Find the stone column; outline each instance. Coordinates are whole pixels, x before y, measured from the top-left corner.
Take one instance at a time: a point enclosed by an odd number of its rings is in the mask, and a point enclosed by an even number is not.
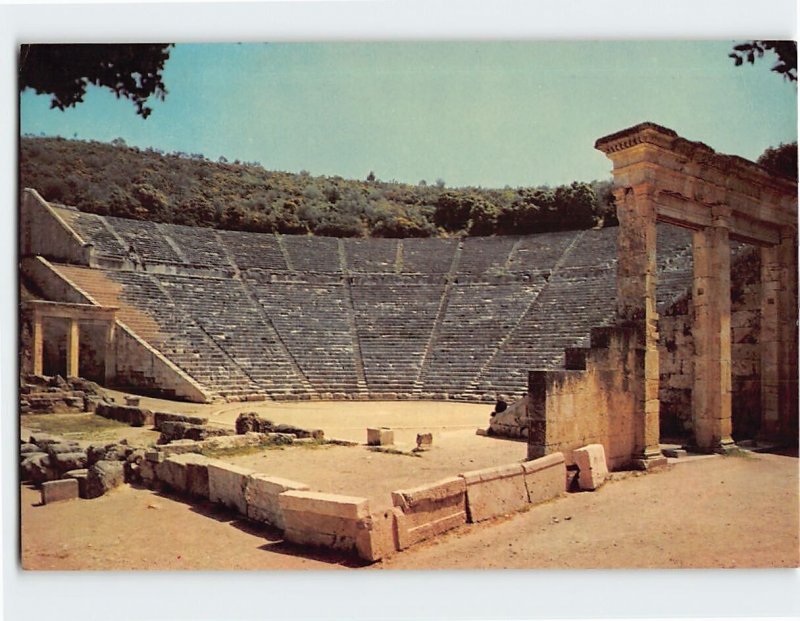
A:
[[[79,320],[72,318],[69,322],[66,345],[67,355],[66,373],[67,377],[79,377]]]
[[[33,373],[37,375],[43,375],[44,334],[43,329],[43,318],[38,311],[34,310],[33,315],[32,353],[32,359]]]
[[[636,355],[637,367],[632,375],[635,385],[630,388],[637,393],[637,404],[634,419],[635,449],[632,457],[634,466],[645,469],[666,463],[659,446],[659,376],[658,317],[656,306],[657,265],[656,260],[656,210],[654,202],[655,188],[647,182],[637,186],[615,189],[619,223],[617,279],[617,312],[621,323],[637,326],[641,335]]]
[[[761,356],[761,426],[757,437],[763,441],[773,441],[790,438],[796,438],[797,434],[797,293],[797,270],[796,239],[793,232],[786,231],[778,246],[761,248],[761,277],[762,281],[760,342]]]
[[[116,324],[113,319],[108,322],[106,333],[105,360],[105,382],[107,386],[112,384],[116,375]]]
[[[726,206],[714,206],[712,210],[712,226],[694,232],[693,241],[694,276],[692,293],[694,357],[694,372],[692,396],[693,448],[709,452],[726,452],[735,446],[732,439],[731,378],[731,346],[730,249],[729,234],[731,209]]]

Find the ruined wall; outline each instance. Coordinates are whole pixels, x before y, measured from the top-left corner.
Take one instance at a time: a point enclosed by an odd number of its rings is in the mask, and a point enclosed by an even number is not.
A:
[[[24,257],[37,255],[70,263],[89,265],[91,249],[59,215],[34,190],[26,189],[23,194],[20,209],[20,256]]]
[[[736,257],[731,268],[731,314],[732,402],[733,434],[735,439],[753,438],[760,426],[760,352],[759,345],[760,323],[760,259],[756,249],[747,248]],[[692,337],[691,298],[685,295],[664,312],[659,320],[660,342],[660,387],[659,391],[661,436],[665,439],[687,438],[692,428],[692,413],[691,408],[694,346]]]
[[[588,444],[598,443],[604,445],[610,469],[627,466],[636,450],[638,441],[634,418],[634,413],[643,401],[643,381],[634,381],[635,370],[643,368],[643,335],[639,329],[625,327],[592,329],[591,348],[567,351],[567,365],[572,370],[556,371],[530,371],[529,376],[529,414],[531,425],[528,449],[528,460],[562,451],[568,464],[573,464],[572,451]]]

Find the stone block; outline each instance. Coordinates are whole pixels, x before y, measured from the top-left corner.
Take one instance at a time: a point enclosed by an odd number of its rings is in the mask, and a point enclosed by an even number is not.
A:
[[[467,472],[460,475],[466,482],[467,515],[470,522],[474,523],[497,516],[509,514],[523,509],[528,503],[528,495],[525,483],[524,474],[521,464],[517,463]]]
[[[357,552],[357,542],[371,526],[368,504],[367,498],[354,497],[305,491],[286,491],[279,496],[279,504],[285,523],[284,536],[286,540],[297,544],[318,546],[347,551]]]
[[[67,453],[58,453],[54,455],[51,455],[51,463],[55,469],[61,472],[65,472],[71,470],[83,468],[87,466],[87,455],[83,452],[69,452]]]
[[[399,548],[397,525],[398,515],[402,516],[402,512],[398,507],[371,514],[365,528],[358,531],[356,537],[356,551],[361,559],[373,562],[383,559],[395,553]]]
[[[601,486],[605,481],[609,473],[606,461],[604,448],[602,444],[590,444],[573,451],[573,459],[579,470],[579,485],[582,490],[594,490]]]
[[[245,497],[245,493],[249,477],[255,473],[253,470],[218,461],[214,461],[207,464],[208,476],[209,500],[223,504],[238,511],[241,515],[247,515],[247,505]]]
[[[60,501],[75,499],[79,497],[79,488],[78,481],[74,479],[62,479],[43,483],[41,489],[41,494],[42,504],[45,505]]]
[[[397,516],[398,547],[403,549],[463,524],[467,522],[466,503],[466,481],[459,476],[441,480],[435,483],[406,490],[392,491],[393,505],[401,509],[402,514]]]
[[[309,485],[277,477],[272,477],[265,474],[257,473],[251,476],[247,483],[245,494],[245,499],[247,507],[247,517],[251,519],[271,525],[281,530],[285,530],[285,524],[278,497],[283,493],[289,491],[310,491]]]
[[[155,465],[155,474],[158,479],[177,492],[203,498],[209,498],[208,463],[222,463],[205,456],[193,453],[187,453],[170,456],[162,462]]]
[[[162,431],[162,424],[165,422],[183,422],[198,425],[204,425],[208,423],[208,418],[170,413],[162,412],[154,412],[153,417],[154,422],[153,423],[155,430]]]
[[[549,500],[565,492],[571,481],[567,474],[565,459],[563,453],[557,452],[529,461],[523,462],[522,465],[529,503],[536,504]]]
[[[392,429],[383,427],[381,428],[367,428],[367,444],[371,446],[386,446],[394,444],[394,434]]]
[[[78,493],[81,498],[87,498],[87,492],[88,470],[89,469],[83,468],[68,471],[64,474],[64,478],[69,479],[75,479],[78,483]]]
[[[424,433],[422,434],[417,434],[416,441],[417,446],[416,448],[420,450],[425,450],[430,449],[433,443],[433,433]]]
[[[108,491],[121,485],[124,481],[124,470],[123,463],[119,461],[100,460],[88,469],[86,495],[87,498],[95,498],[103,495]]]

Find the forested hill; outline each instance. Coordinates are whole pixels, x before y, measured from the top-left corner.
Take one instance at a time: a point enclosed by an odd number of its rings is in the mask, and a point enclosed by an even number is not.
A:
[[[295,234],[311,233],[332,236],[419,237],[461,235],[523,234],[557,230],[590,228],[602,223],[615,225],[609,181],[585,183],[579,182],[554,188],[530,187],[511,189],[447,188],[443,181],[413,185],[377,180],[371,172],[365,181],[264,170],[258,163],[210,161],[199,154],[170,153],[127,147],[120,138],[110,144],[57,138],[24,136],[20,148],[20,186],[35,188],[49,201],[71,205],[88,212],[136,219],[228,229]]]

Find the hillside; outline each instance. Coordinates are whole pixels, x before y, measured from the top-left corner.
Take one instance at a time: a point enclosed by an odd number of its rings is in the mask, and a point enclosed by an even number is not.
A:
[[[614,223],[610,181],[586,183],[574,182],[568,186],[512,189],[448,188],[440,181],[430,186],[423,180],[417,185],[378,181],[371,172],[366,181],[264,170],[258,163],[211,161],[200,154],[172,153],[126,146],[120,138],[110,144],[59,138],[24,136],[20,142],[20,185],[37,189],[47,200],[77,206],[81,211],[149,221],[271,233],[327,235],[341,237],[430,237],[460,235],[524,234],[560,230],[574,230]]]

